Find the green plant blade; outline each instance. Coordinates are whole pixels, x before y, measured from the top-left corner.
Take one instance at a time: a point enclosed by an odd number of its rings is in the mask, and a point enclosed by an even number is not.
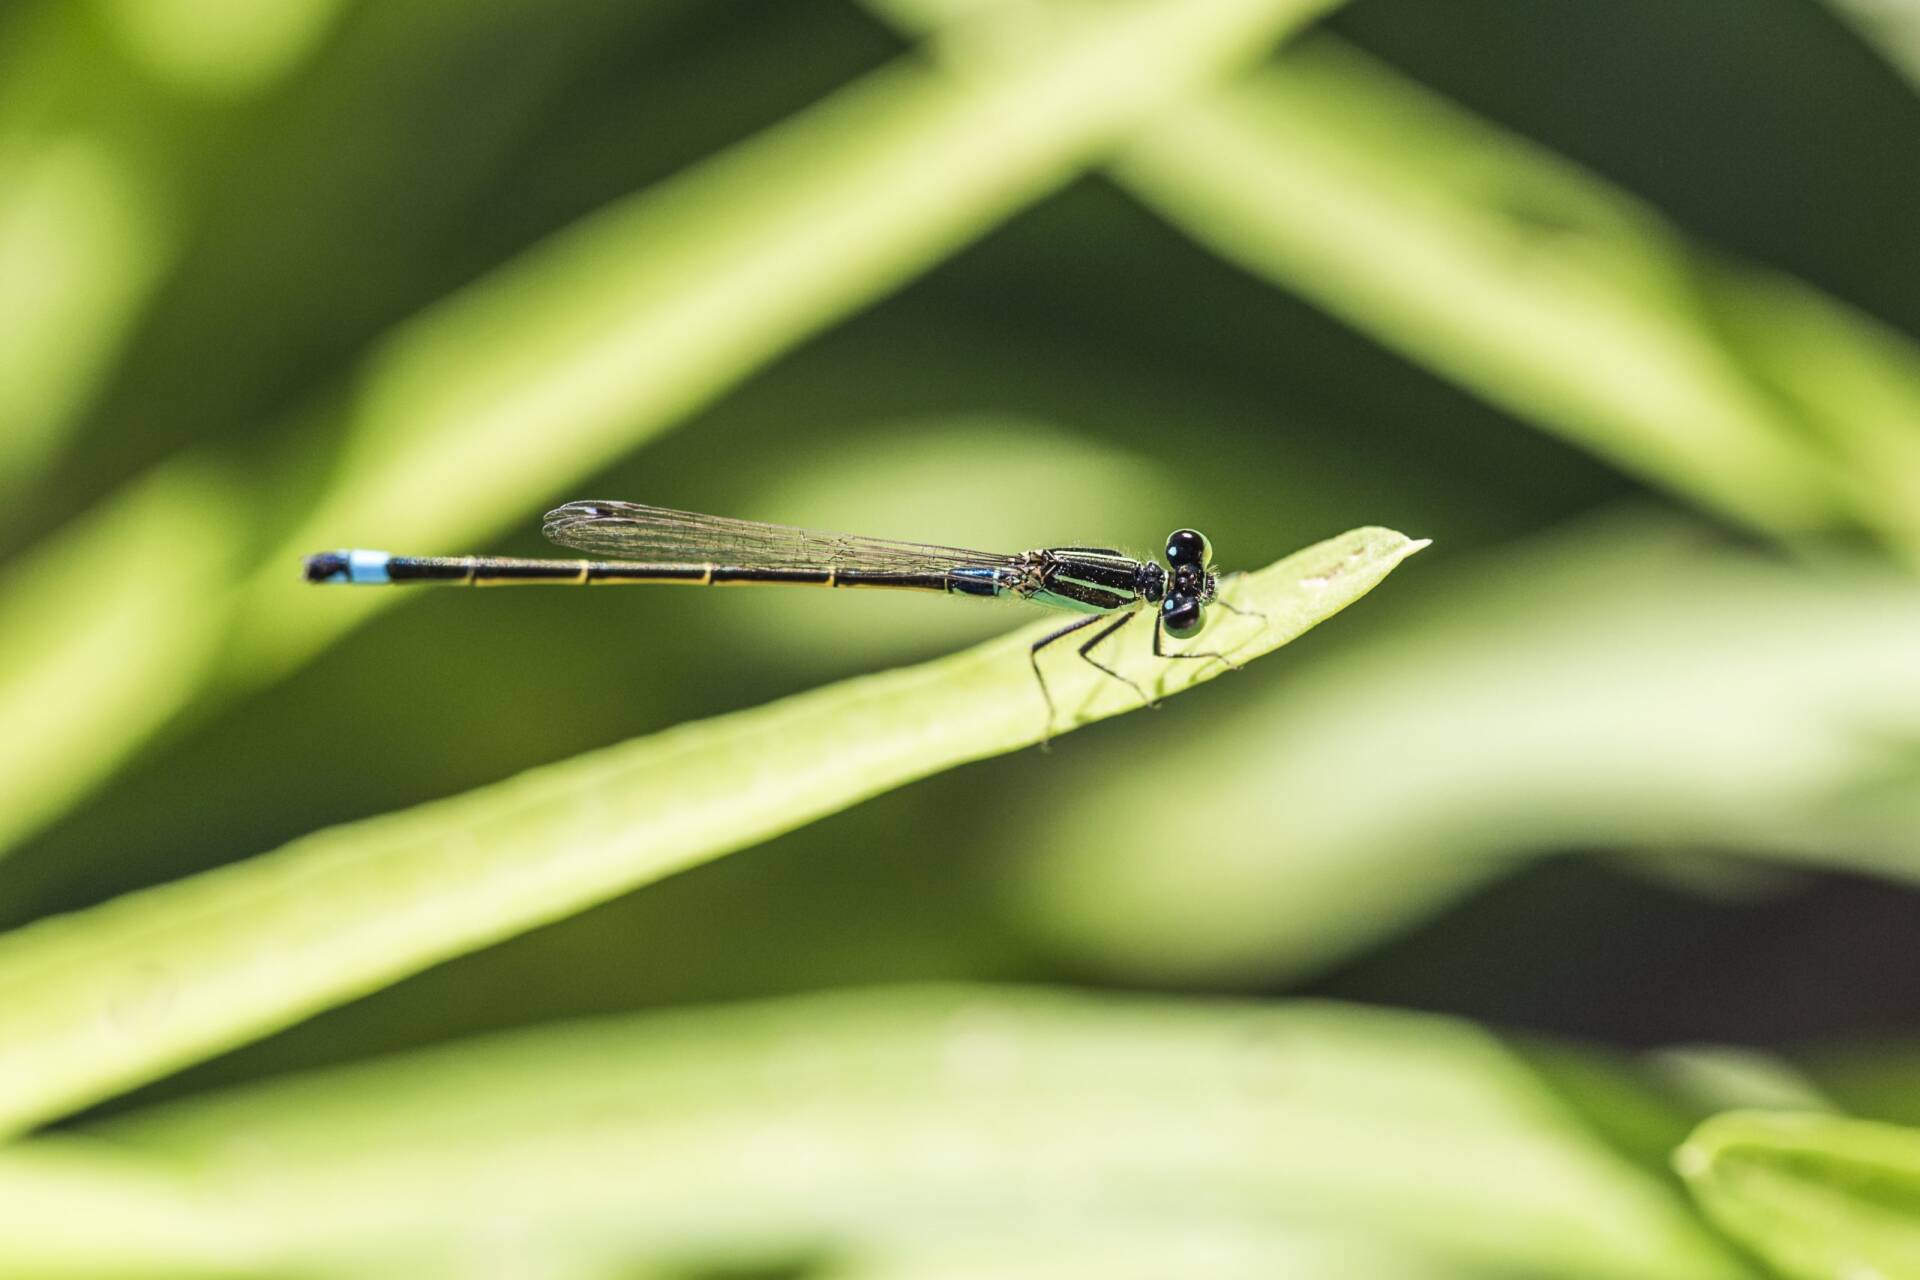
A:
[[[1920,774],[1912,744],[1920,739],[1920,600],[1909,577],[1877,564],[1834,562],[1824,576],[1725,544],[1700,528],[1624,515],[1422,575],[1423,599],[1397,605],[1391,626],[1342,646],[1173,751],[1155,779],[1176,794],[1205,789],[1213,832],[1199,847],[1181,840],[1184,816],[1151,806],[1092,843],[1081,834],[1131,792],[1111,778],[1092,778],[1061,801],[1006,817],[1032,855],[1009,894],[1050,947],[1114,974],[1264,982],[1314,971],[1398,929],[1542,850],[1592,846],[1672,852],[1706,849],[1913,880],[1920,877]],[[1394,783],[1366,806],[1352,805],[1350,786],[1391,759]]]
[[[14,495],[55,456],[103,377],[164,269],[163,198],[141,185],[146,176],[111,150],[109,141],[83,139],[37,140],[30,147],[0,147],[0,425],[0,494]]]
[[[1158,121],[1114,168],[1135,194],[1216,251],[1300,293],[1406,355],[1520,416],[1731,516],[1783,536],[1860,523],[1913,556],[1910,473],[1884,466],[1887,451],[1912,459],[1912,430],[1897,419],[1879,421],[1876,400],[1916,401],[1915,350],[1832,300],[1785,279],[1729,268],[1698,251],[1642,202],[1458,109],[1355,52],[1326,41],[1290,52],[1279,66],[1217,90]],[[1815,385],[1781,397],[1774,383],[1805,380],[1769,367],[1778,356],[1725,333],[1728,323],[1749,331],[1777,330],[1775,348],[1818,325],[1823,344],[1844,351],[1849,377],[1871,397],[1850,411],[1825,403]]]
[[[1920,1127],[1920,1038],[1892,1031],[1802,1056],[1799,1064],[1808,1072],[1822,1097],[1834,1100],[1831,1109],[1867,1118]]]
[[[1878,0],[1828,0],[1828,7],[1855,27],[1863,38],[1876,47],[1885,58],[1911,81],[1920,87],[1920,15],[1910,6]]]
[[[236,112],[206,130],[206,96],[231,109],[285,81],[319,45],[343,6],[340,0],[305,0],[261,6],[240,0],[110,0],[89,6],[20,4],[0,14],[0,496],[21,490],[58,454],[115,364],[149,301],[188,246],[212,137],[228,137]]]
[[[938,770],[1035,743],[1046,726],[1026,651],[1059,620],[1050,619],[942,660],[834,685],[761,708],[690,724],[420,808],[318,833],[250,861],[26,927],[0,940],[0,1123],[15,1129],[99,1099],[447,959],[792,828]],[[1224,585],[1223,598],[1265,617],[1221,615],[1203,634],[1242,661],[1275,649],[1361,597],[1422,544],[1386,529],[1353,530]],[[1062,716],[1056,732],[1138,707],[1134,693],[1066,653],[1050,655],[1048,681]],[[1226,669],[1215,662],[1154,660],[1145,622],[1120,632],[1102,656],[1162,696],[1213,678]]]
[[[172,1162],[150,1159],[117,1146],[62,1138],[0,1147],[0,1235],[0,1273],[43,1280],[68,1277],[117,1280],[139,1277],[258,1277],[264,1249],[253,1226],[212,1196],[200,1194]]]
[[[603,209],[394,331],[367,361],[344,410],[351,443],[303,522],[263,556],[182,603],[232,643],[219,668],[229,684],[257,683],[282,674],[396,598],[321,599],[292,589],[299,555],[337,545],[369,545],[422,553],[471,549],[467,541],[523,520],[546,500],[651,437],[819,329],[901,285],[1023,206],[1058,188],[1105,154],[1143,117],[1201,83],[1242,64],[1327,7],[1330,0],[1155,0],[1116,7],[1066,43],[1000,74],[946,75],[907,58],[672,180]],[[67,691],[73,714],[88,720],[136,720],[120,685],[80,683]],[[51,814],[105,767],[77,758],[29,801],[36,815]],[[94,598],[35,620],[36,629],[57,637],[84,625],[86,614],[132,605]],[[153,681],[183,708],[207,686],[180,665]],[[0,669],[0,702],[11,684],[46,680],[44,671]],[[127,564],[174,555],[156,546],[129,550]],[[139,730],[113,740],[120,754],[138,744]]]
[[[107,0],[98,8],[122,48],[153,74],[163,78],[183,93],[219,98],[256,91],[283,76],[315,48],[347,7],[342,0],[288,0],[263,7],[246,0]]]
[[[1012,1238],[931,1241],[876,1250],[869,1256],[817,1271],[818,1280],[975,1280],[988,1275],[998,1280],[1165,1280],[1166,1276],[1204,1275],[1211,1280],[1275,1280],[1276,1276],[1325,1280],[1486,1280],[1487,1270],[1437,1257],[1430,1253],[1361,1238],[1248,1222],[1156,1229],[1146,1222],[1102,1222],[1096,1237],[1083,1221],[1068,1226],[1059,1236],[1037,1230]]]
[[[1706,1213],[1728,1234],[1782,1275],[1802,1280],[1873,1277],[1889,1280],[1920,1275],[1920,1130],[1817,1113],[1729,1112],[1704,1122],[1676,1153],[1674,1164]]]
[[[604,209],[399,332],[372,361],[350,414],[351,445],[325,499],[260,567],[242,613],[279,625],[245,626],[246,660],[276,667],[304,658],[363,614],[307,602],[285,618],[285,566],[312,549],[342,544],[439,548],[478,536],[651,436],[809,334],[911,278],[1021,207],[1062,185],[1119,143],[1126,129],[1191,89],[1249,61],[1281,35],[1327,8],[1331,0],[1154,0],[1115,7],[1058,48],[989,74],[941,75],[907,59],[671,182]]]
[[[1317,39],[1239,82],[1211,84],[1150,122],[1110,168],[1140,199],[1213,250],[1300,293],[1406,355],[1532,422],[1737,518],[1787,537],[1855,522],[1920,564],[1920,437],[1909,426],[1920,409],[1920,350],[1910,341],[1804,284],[1763,270],[1730,266],[1695,247],[1640,200],[1460,109],[1334,39]],[[1003,9],[977,0],[869,0],[868,6],[907,31],[965,33]],[[1074,6],[1030,0],[1016,6],[1038,27],[1070,27]],[[960,54],[977,54],[978,40],[953,40]]]
[[[0,742],[19,745],[0,770],[0,850],[83,793],[138,747],[208,675],[222,638],[218,622],[190,605],[203,594],[218,591],[234,547],[244,538],[244,520],[232,493],[216,479],[183,466],[160,469],[42,547],[0,579],[0,708]]]
[[[1248,1247],[1256,1258],[1398,1252],[1457,1267],[1572,1277],[1696,1280],[1744,1275],[1666,1183],[1598,1142],[1510,1048],[1455,1020],[1328,1005],[1259,1006],[960,987],[843,992],[533,1029],[164,1106],[92,1127],[94,1143],[181,1172],[188,1190],[251,1226],[277,1267],[358,1276],[373,1262],[403,1258],[436,1275],[483,1242],[501,1258],[724,1266],[1001,1248],[1026,1259],[1115,1239]],[[10,1233],[0,1201],[0,1262]]]

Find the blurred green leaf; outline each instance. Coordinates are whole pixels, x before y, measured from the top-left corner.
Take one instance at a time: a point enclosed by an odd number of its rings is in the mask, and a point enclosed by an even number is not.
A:
[[[62,1138],[0,1147],[0,1217],[4,1218],[0,1265],[7,1275],[45,1280],[50,1277],[96,1277],[105,1280],[139,1277],[258,1277],[262,1249],[253,1226],[211,1197],[195,1191],[170,1162],[145,1158],[115,1145]]]
[[[97,783],[164,721],[208,673],[222,638],[217,621],[187,603],[219,589],[243,530],[242,515],[229,486],[186,465],[159,470],[0,576],[0,691],[0,742],[14,745],[0,774],[0,849]]]
[[[91,3],[19,3],[0,15],[0,496],[20,488],[51,460],[93,400],[156,289],[187,248],[209,156],[237,116],[204,117],[191,99],[211,87],[233,107],[243,95],[264,93],[300,64],[329,30],[341,0],[95,0]]]
[[[1725,513],[1786,537],[1858,522],[1919,563],[1913,500],[1920,441],[1911,412],[1920,402],[1920,359],[1911,345],[1801,284],[1727,266],[1694,248],[1642,203],[1547,153],[1463,112],[1352,50],[1324,40],[1290,52],[1279,64],[1169,114],[1124,155],[1115,171],[1144,199],[1219,252],[1296,290],[1379,339],[1501,406]],[[1854,398],[1835,399],[1777,363],[1817,332],[1821,374],[1843,372]],[[1752,354],[1722,330],[1731,321],[1751,335],[1769,334],[1771,350]],[[1777,396],[1780,380],[1798,382],[1810,395]]]
[[[1669,1092],[1689,1101],[1701,1116],[1732,1110],[1807,1111],[1835,1109],[1832,1100],[1823,1095],[1816,1082],[1792,1062],[1766,1051],[1741,1046],[1705,1044],[1671,1046],[1643,1056],[1642,1065],[1648,1074],[1658,1079]]]
[[[1699,1106],[1657,1069],[1651,1072],[1636,1057],[1557,1040],[1530,1041],[1517,1046],[1529,1066],[1600,1141],[1648,1172],[1663,1175],[1670,1173],[1672,1152],[1693,1128],[1716,1109]]]
[[[408,326],[371,363],[350,413],[350,446],[319,507],[264,561],[242,607],[243,662],[275,669],[308,656],[362,615],[303,600],[288,606],[285,566],[309,550],[342,543],[436,547],[484,533],[650,436],[813,331],[908,279],[1013,211],[1071,178],[1153,108],[1255,56],[1283,31],[1317,14],[1330,0],[1157,0],[1114,7],[1071,45],[998,74],[964,78],[932,74],[911,61],[882,72],[666,185],[604,210]]]
[[[285,73],[317,45],[346,6],[344,0],[163,0],[93,0],[93,4],[129,55],[154,74],[189,92],[223,96],[253,90]]]
[[[1684,531],[1622,521],[1552,538],[1523,551],[1438,569],[1419,605],[1398,611],[1388,628],[1253,696],[1233,719],[1175,747],[1154,772],[1157,787],[1207,797],[1207,838],[1197,841],[1178,807],[1144,806],[1091,842],[1081,834],[1133,794],[1137,780],[1121,775],[1007,820],[1036,853],[1010,894],[1049,942],[1115,971],[1256,980],[1313,970],[1401,927],[1512,865],[1509,859],[1572,846],[1665,850],[1704,849],[1859,869],[1911,881],[1920,875],[1915,816],[1920,810],[1920,600],[1907,577],[1873,565],[1834,562],[1822,576]],[[1391,761],[1391,783],[1356,808],[1353,779],[1376,776]]]
[[[1099,1232],[1064,1240],[1028,1235],[1015,1240],[967,1240],[931,1242],[918,1251],[898,1246],[854,1262],[839,1262],[807,1273],[809,1280],[973,1280],[989,1275],[998,1280],[1160,1280],[1170,1276],[1205,1276],[1212,1280],[1269,1280],[1292,1277],[1316,1280],[1471,1280],[1488,1280],[1488,1271],[1441,1260],[1430,1255],[1352,1237],[1329,1236],[1250,1223],[1235,1224],[1230,1233],[1218,1227],[1157,1230],[1148,1223],[1103,1223]]]
[[[1899,1033],[1832,1047],[1803,1056],[1801,1063],[1823,1095],[1834,1099],[1839,1110],[1858,1117],[1920,1127],[1920,1045],[1909,1035]]]
[[[1639,200],[1443,100],[1357,51],[1324,36],[1289,49],[1279,63],[1234,83],[1214,84],[1149,123],[1112,170],[1143,201],[1221,255],[1263,274],[1498,405],[1718,510],[1784,537],[1835,529],[1855,520],[1920,566],[1920,354],[1910,342],[1796,281],[1726,265],[1694,247]],[[983,16],[1019,13],[1031,28],[1065,27],[1087,9],[1063,0],[869,0],[869,6],[906,28],[967,36]],[[1005,51],[977,40],[954,39],[969,65]],[[1807,345],[1819,354],[1807,367],[1797,358]]]
[[[1836,480],[1863,525],[1920,567],[1920,352],[1911,339],[1843,307],[1789,278],[1758,273],[1706,273],[1700,281],[1700,313],[1754,382],[1837,465]]]
[[[1072,178],[1142,116],[1190,88],[1254,57],[1283,32],[1320,12],[1329,0],[1159,0],[1114,8],[1065,46],[998,75],[938,75],[907,59],[681,177],[599,213],[400,329],[368,364],[348,409],[350,445],[315,511],[236,584],[197,592],[198,625],[231,632],[221,675],[234,683],[268,678],[301,661],[392,599],[321,600],[300,591],[290,572],[299,554],[342,543],[436,550],[496,528],[650,436],[810,333],[900,284],[1010,213]],[[47,769],[34,812],[44,816],[104,771],[102,761],[74,759],[65,771]],[[70,688],[72,714],[100,722],[123,716],[125,691],[112,682]],[[201,688],[181,667],[154,680],[182,706]],[[79,628],[83,618],[53,611],[34,624],[54,637]],[[45,671],[0,671],[0,700],[8,683],[46,681]],[[133,733],[101,746],[105,758],[121,758],[138,742]],[[86,609],[123,607],[89,596]]]
[[[87,137],[19,139],[0,136],[0,493],[12,492],[50,458],[113,359],[137,309],[159,279],[166,255],[161,212],[138,171],[112,150],[112,142]]]
[[[1029,1263],[1138,1238],[1168,1258],[1184,1246],[1202,1274],[1248,1274],[1238,1260],[1335,1259],[1411,1260],[1416,1275],[1473,1267],[1502,1273],[1687,1280],[1745,1274],[1696,1224],[1671,1188],[1598,1144],[1514,1055],[1492,1037],[1450,1020],[1329,1005],[1276,1008],[960,988],[863,991],[538,1029],[178,1103],[94,1126],[96,1142],[179,1171],[196,1196],[250,1224],[272,1262],[333,1275],[401,1259],[431,1275],[487,1262],[731,1265],[994,1253]]]
[[[1920,86],[1920,10],[1906,0],[1827,0],[1828,7],[1848,21],[1896,67],[1916,84]]]
[[[139,308],[147,300],[173,254],[180,193],[126,108],[114,109],[117,96],[147,106],[151,95],[100,69],[98,41],[85,32],[78,5],[19,4],[0,12],[0,496],[10,496],[51,458],[115,358]]]
[[[1920,1275],[1920,1130],[1817,1113],[1730,1112],[1706,1121],[1676,1153],[1674,1164],[1707,1214],[1730,1236],[1784,1276],[1804,1280],[1902,1280]]]
[[[942,660],[830,686],[777,704],[670,730],[445,801],[306,837],[263,857],[22,928],[0,939],[0,1117],[13,1128],[56,1115],[392,982],[407,974],[813,820],[919,777],[1040,741],[1045,719],[1026,649],[1060,622],[1054,618]],[[1275,649],[1361,597],[1422,545],[1385,529],[1360,529],[1312,547],[1260,572],[1226,580],[1222,597],[1263,617],[1216,614],[1209,639],[1244,661]],[[1131,690],[1069,656],[1046,663],[1062,731],[1139,706]],[[1161,696],[1220,675],[1222,664],[1154,660],[1147,625],[1118,632],[1102,655]]]

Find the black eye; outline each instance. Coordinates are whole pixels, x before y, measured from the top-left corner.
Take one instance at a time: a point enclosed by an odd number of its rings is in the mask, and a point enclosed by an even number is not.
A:
[[[1169,535],[1165,553],[1168,564],[1177,567],[1188,565],[1204,568],[1211,560],[1211,547],[1207,539],[1197,531],[1190,529],[1180,529]]]
[[[1198,600],[1189,596],[1170,596],[1163,602],[1161,618],[1165,630],[1176,638],[1185,639],[1196,635],[1202,628],[1202,606]]]

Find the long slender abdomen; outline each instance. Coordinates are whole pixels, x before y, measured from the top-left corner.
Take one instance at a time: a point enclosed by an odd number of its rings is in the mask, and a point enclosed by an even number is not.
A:
[[[649,565],[579,560],[555,560],[490,557],[405,557],[369,550],[342,550],[311,555],[304,562],[304,579],[317,584],[376,585],[431,583],[478,586],[535,583],[570,585],[618,581],[707,583],[717,580],[715,566],[682,564]]]
[[[341,550],[310,555],[304,562],[304,579],[315,584],[376,585],[427,583],[482,586],[543,583],[570,585],[634,583],[678,583],[694,585],[781,585],[935,591],[991,596],[1005,593],[1005,582],[991,570],[934,572],[824,567],[771,567],[700,563],[649,564],[618,561],[555,560],[490,557],[405,557],[372,550]]]

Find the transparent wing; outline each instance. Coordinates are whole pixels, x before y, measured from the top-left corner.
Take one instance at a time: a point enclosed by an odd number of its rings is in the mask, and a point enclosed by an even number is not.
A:
[[[795,527],[699,514],[619,501],[591,500],[568,503],[546,514],[542,525],[545,536],[559,545],[619,559],[653,563],[708,563],[776,568],[833,568],[917,572],[934,572],[957,566],[1003,567],[1018,563],[1019,557],[956,548],[812,531]]]

